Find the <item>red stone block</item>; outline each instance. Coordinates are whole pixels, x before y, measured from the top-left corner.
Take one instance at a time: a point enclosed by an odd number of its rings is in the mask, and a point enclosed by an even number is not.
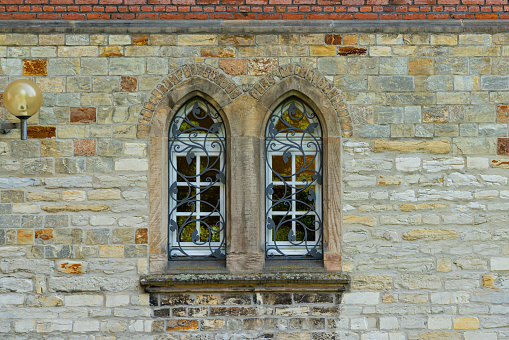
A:
[[[341,45],[342,43],[342,36],[340,35],[327,34],[326,36],[325,34],[325,44],[330,45]]]
[[[70,110],[70,121],[71,123],[80,124],[84,124],[95,123],[96,121],[96,108],[92,107],[71,107]]]
[[[92,139],[77,139],[75,140],[74,141],[74,156],[94,156],[96,153],[96,140]]]
[[[136,77],[126,76],[122,76],[121,79],[121,91],[128,92],[135,92],[137,88],[137,79]]]
[[[35,138],[39,139],[48,138],[52,138],[56,137],[56,127],[52,126],[28,126],[27,129],[27,138]]]
[[[342,47],[338,47],[337,50],[337,55],[343,56],[354,55],[364,55],[367,53],[367,49],[365,48],[360,48],[349,46],[346,46]]]
[[[132,44],[135,45],[148,45],[148,41],[149,37],[148,34],[134,34],[132,37]]]
[[[147,228],[140,228],[136,230],[135,235],[135,244],[147,244],[148,242],[148,232]]]
[[[53,238],[53,230],[51,229],[36,229],[35,232],[35,239],[40,239],[46,241],[52,240]]]
[[[247,72],[247,63],[245,59],[220,59],[219,62],[219,66],[226,74],[235,75],[245,75]]]
[[[497,145],[497,154],[500,155],[509,155],[509,138],[498,138]]]

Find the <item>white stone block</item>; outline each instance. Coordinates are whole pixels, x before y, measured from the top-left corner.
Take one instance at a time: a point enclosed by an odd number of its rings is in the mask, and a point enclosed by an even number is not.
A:
[[[16,214],[37,214],[40,212],[40,208],[38,205],[32,204],[13,204],[12,207],[12,212]]]
[[[148,169],[148,160],[146,159],[120,159],[115,162],[115,170],[118,171],[147,171]]]
[[[497,334],[495,333],[482,332],[474,331],[464,332],[464,340],[497,340]]]
[[[99,331],[100,326],[100,322],[97,320],[78,320],[74,322],[73,328],[73,332],[79,332],[77,333]]]
[[[358,304],[375,305],[379,303],[380,303],[380,293],[376,292],[356,292],[354,293],[345,293],[343,297],[342,302],[344,304]]]
[[[14,322],[14,328],[16,333],[25,333],[34,332],[35,330],[35,321],[33,320],[18,320]]]
[[[428,328],[432,330],[447,329],[451,329],[452,322],[450,317],[446,317],[446,316],[441,315],[439,316],[434,316],[428,317]]]
[[[124,154],[126,156],[138,156],[143,157],[141,156],[146,156],[147,152],[147,145],[143,143],[125,143]]]
[[[405,158],[396,158],[396,169],[400,171],[409,172],[419,171],[421,164],[421,159],[418,157],[407,157]]]
[[[489,158],[485,157],[467,157],[467,167],[468,169],[477,170],[484,170],[489,168]]]
[[[481,179],[486,182],[487,185],[505,185],[509,182],[508,181],[507,177],[503,176],[495,175],[480,175]]]
[[[146,192],[138,191],[123,191],[122,193],[122,197],[126,200],[144,200],[146,197]]]
[[[509,257],[506,258],[502,257],[492,257],[491,260],[490,265],[491,263],[491,270],[501,270],[499,271],[509,270]]]
[[[71,331],[72,329],[72,321],[70,320],[41,320],[37,322],[36,330],[38,333],[55,332],[64,332]]]
[[[101,295],[87,295],[77,294],[75,295],[69,295],[65,297],[65,306],[70,307],[85,307],[102,306],[103,304],[103,296]]]
[[[350,328],[353,330],[364,330],[368,328],[368,323],[366,318],[352,318],[350,321]]]
[[[407,339],[405,335],[406,334],[401,333],[389,333],[389,340],[405,340]]]
[[[121,295],[106,295],[106,307],[116,307],[125,306],[129,305],[130,298],[128,294],[125,294]]]
[[[116,221],[116,220],[114,217],[106,216],[95,215],[90,217],[90,224],[93,226],[107,226],[114,225]]]
[[[397,318],[395,317],[380,317],[380,329],[399,329],[399,323]]]
[[[131,320],[129,324],[129,331],[134,332],[143,332],[144,328],[144,325],[143,320]]]
[[[30,279],[24,279],[12,277],[4,277],[0,279],[0,293],[10,292],[25,293],[29,292],[33,292],[33,281]]]
[[[469,293],[465,292],[441,292],[437,293],[431,293],[431,302],[434,304],[439,304],[446,305],[464,303],[469,303],[469,299],[470,297]]]
[[[388,333],[376,332],[373,332],[369,333],[365,333],[361,335],[361,340],[389,340],[389,336]]]

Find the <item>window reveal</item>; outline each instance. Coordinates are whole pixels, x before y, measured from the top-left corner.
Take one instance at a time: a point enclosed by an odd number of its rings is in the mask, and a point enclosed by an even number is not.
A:
[[[180,108],[170,124],[169,139],[169,260],[200,259],[225,259],[225,232],[226,228],[225,219],[225,159],[226,155],[225,128],[221,116],[210,104],[200,98],[196,97],[189,101]]]
[[[266,181],[265,193],[266,217],[265,239],[266,243],[265,252],[267,258],[321,258],[323,233],[322,214],[322,141],[321,126],[315,113],[299,99],[292,97],[283,102],[271,115],[267,124],[265,137]]]

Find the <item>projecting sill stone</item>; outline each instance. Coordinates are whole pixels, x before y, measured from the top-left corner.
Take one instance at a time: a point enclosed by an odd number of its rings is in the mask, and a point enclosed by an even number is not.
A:
[[[189,274],[167,275],[152,275],[142,276],[140,281],[141,285],[145,287],[145,292],[150,293],[169,292],[173,293],[194,292],[287,292],[295,291],[298,292],[344,292],[349,282],[349,277],[343,274],[319,273],[281,273],[277,274],[265,273],[260,274]]]

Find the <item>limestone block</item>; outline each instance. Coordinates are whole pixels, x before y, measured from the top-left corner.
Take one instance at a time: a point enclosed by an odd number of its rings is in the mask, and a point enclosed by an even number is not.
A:
[[[376,185],[376,177],[374,176],[368,176],[352,174],[353,175],[348,175],[343,178],[343,180],[348,186],[355,187],[372,187]]]
[[[346,293],[344,294],[342,299],[342,303],[348,305],[358,305],[356,304],[365,305],[376,305],[380,303],[380,293],[376,292],[360,292],[358,293]]]
[[[434,289],[434,290],[442,288],[441,280],[436,276],[428,274],[404,274],[396,277],[395,282],[396,287],[399,287],[412,290],[429,289]]]
[[[431,293],[431,302],[435,304],[447,305],[454,304],[465,304],[470,302],[469,298],[470,296],[468,292],[458,291],[460,292],[445,292]]]
[[[376,217],[372,216],[343,216],[343,224],[358,224],[373,227],[376,225]]]
[[[414,172],[419,170],[421,165],[421,159],[418,157],[407,157],[403,158],[396,158],[396,169],[400,171],[409,172]]]
[[[454,329],[461,330],[472,330],[479,329],[480,327],[480,323],[477,317],[458,317],[453,319],[453,323]]]
[[[99,331],[100,327],[100,322],[97,320],[76,320],[74,323],[73,328],[73,332],[80,333],[90,332]]]
[[[131,36],[126,34],[127,35],[109,35],[109,39],[108,41],[109,45],[127,45],[131,44]]]
[[[434,241],[444,240],[451,239],[455,239],[459,236],[455,230],[445,229],[417,229],[404,233],[402,237],[403,240],[412,241],[423,239]]]
[[[352,277],[352,288],[358,290],[386,290],[391,289],[392,285],[392,275],[375,275],[363,274],[359,274]]]
[[[115,161],[115,170],[120,171],[147,171],[148,169],[148,160],[146,159],[120,159]]]
[[[492,257],[490,260],[490,266],[491,270],[509,270],[509,258],[499,257]]]
[[[27,277],[31,274],[40,274],[47,275],[51,274],[53,266],[52,261],[47,260],[29,259],[31,260],[19,259],[14,259],[10,260],[3,260],[0,264],[0,269],[2,273],[7,274],[15,274],[21,276],[27,276]]]
[[[52,295],[29,295],[26,300],[25,302],[26,306],[31,307],[59,307],[63,306],[63,300],[61,297]]]
[[[218,40],[216,35],[211,34],[207,35],[205,34],[201,34],[203,35],[178,35],[177,38],[177,45],[189,45],[200,46],[213,45],[217,45]]]
[[[66,211],[72,212],[89,211],[97,212],[104,211],[109,211],[110,209],[108,205],[102,204],[98,204],[100,205],[75,205],[53,206],[44,206],[40,208],[46,212],[55,213]]]
[[[0,294],[0,306],[4,307],[17,306],[22,306],[24,301],[24,295],[22,294],[14,294],[11,293],[7,294]]]
[[[88,200],[120,200],[121,198],[121,191],[118,189],[94,189],[96,190],[88,191],[87,194]]]
[[[124,150],[124,155],[127,156],[136,156],[141,157],[146,156],[147,152],[147,145],[144,143],[125,143]]]
[[[68,176],[64,177],[44,178],[44,184],[47,188],[51,189],[60,188],[83,188],[92,187],[92,177],[84,175],[85,176]]]
[[[480,339],[487,340],[497,340],[497,333],[491,332],[493,333],[485,332],[468,331],[464,333],[464,339],[467,340],[476,340]]]
[[[5,277],[0,277],[0,293],[28,293],[33,292],[33,281],[30,279],[26,279],[11,277],[3,276]]]
[[[438,316],[431,316],[429,317],[428,318],[428,328],[434,330],[447,329],[451,329],[451,319],[450,317]]]
[[[384,151],[388,150],[390,151],[409,152],[413,152],[421,150],[428,151],[434,153],[449,153],[451,150],[451,146],[449,140],[431,141],[406,141],[402,142],[398,141],[382,140],[375,140],[374,144],[375,146],[374,151]]]
[[[124,253],[124,247],[121,245],[100,245],[99,248],[99,257],[103,258],[110,257],[114,257],[118,258],[123,257]]]
[[[36,331],[39,333],[63,332],[70,332],[72,329],[72,320],[63,320],[55,319],[53,320],[43,320],[37,321],[36,327]]]
[[[77,201],[85,201],[86,199],[86,192],[83,190],[66,190],[62,192],[62,198],[63,200],[68,202]]]

